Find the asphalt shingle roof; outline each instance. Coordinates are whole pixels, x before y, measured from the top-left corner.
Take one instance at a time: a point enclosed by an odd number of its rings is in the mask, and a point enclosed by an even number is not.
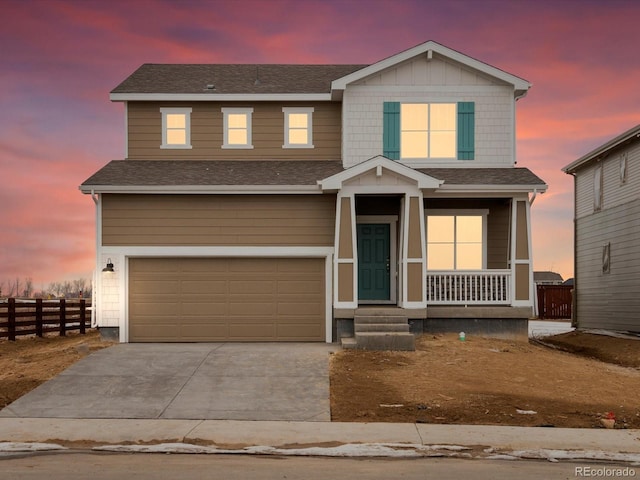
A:
[[[277,94],[330,93],[332,81],[365,67],[367,65],[308,65],[252,64],[144,64],[114,89],[111,93],[193,94]],[[214,89],[208,89],[206,85],[213,85]]]
[[[289,161],[267,160],[262,161],[250,160],[243,161],[219,160],[212,161],[180,160],[113,160],[85,181],[82,187],[101,186],[211,186],[234,185],[316,185],[318,181],[344,171],[341,161]],[[526,168],[433,168],[418,170],[428,175],[444,181],[446,185],[545,185],[543,181]]]

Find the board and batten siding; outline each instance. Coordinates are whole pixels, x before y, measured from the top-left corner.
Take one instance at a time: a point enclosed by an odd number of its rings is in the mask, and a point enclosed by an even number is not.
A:
[[[341,160],[341,104],[337,102],[282,103],[274,102],[255,103],[251,104],[228,102],[129,102],[127,108],[128,159],[156,159],[233,160],[250,159]],[[169,107],[187,107],[192,109],[191,118],[191,149],[161,149],[162,137],[162,119],[160,109]],[[222,108],[253,108],[252,121],[252,149],[223,149],[223,117]],[[310,107],[314,109],[312,117],[313,148],[283,148],[284,140],[284,118],[283,107]]]
[[[335,196],[331,195],[154,195],[102,194],[102,246],[320,246],[333,246],[335,222]]]
[[[603,328],[615,330],[640,331],[640,322],[638,315],[640,307],[640,246],[637,241],[640,236],[640,198],[632,201],[577,219],[576,265],[577,297],[577,319],[579,328]],[[603,249],[606,244],[610,245],[610,264],[609,273],[603,273]]]

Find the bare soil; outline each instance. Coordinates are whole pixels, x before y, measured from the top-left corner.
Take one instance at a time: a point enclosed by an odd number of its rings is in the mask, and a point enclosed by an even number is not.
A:
[[[583,333],[571,333],[543,339],[564,349],[576,351],[579,355],[533,343],[469,337],[462,343],[456,335],[423,336],[417,339],[415,352],[375,352],[346,350],[333,354],[331,365],[331,409],[333,421],[362,422],[415,422],[422,423],[604,428],[602,420],[611,412],[616,417],[615,428],[640,428],[640,341],[621,339]]]
[[[0,340],[0,409],[27,393],[64,370],[71,365],[92,352],[109,346],[114,343],[102,341],[97,331],[92,330],[84,335],[68,333],[66,337],[48,336],[42,338],[32,337],[19,337],[17,341]]]

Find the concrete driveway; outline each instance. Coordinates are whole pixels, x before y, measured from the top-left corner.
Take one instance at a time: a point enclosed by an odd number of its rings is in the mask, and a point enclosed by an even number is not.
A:
[[[329,388],[329,354],[338,347],[325,344],[299,343],[221,343],[217,344],[119,344],[92,354],[0,411],[0,417],[67,418],[121,418],[206,419],[304,421],[330,421]]]

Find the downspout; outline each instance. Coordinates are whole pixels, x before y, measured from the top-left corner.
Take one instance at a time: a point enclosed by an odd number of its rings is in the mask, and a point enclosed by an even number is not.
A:
[[[96,292],[98,288],[98,283],[99,281],[96,268],[93,275],[92,301],[91,314],[91,328],[97,328],[97,319],[96,315],[97,309],[97,297]],[[99,196],[95,194],[94,189],[91,189],[91,198],[95,205],[96,213],[95,217],[96,221],[96,237],[97,237],[98,233],[98,222]],[[96,238],[96,250],[98,247],[99,240],[100,239]],[[96,259],[98,256],[98,251],[96,251]]]
[[[533,204],[537,196],[537,189],[534,189],[532,195],[529,199],[529,206],[531,207]]]
[[[573,221],[574,233],[573,245],[574,281],[572,292],[572,313],[571,326],[578,329],[578,321],[577,282],[577,178],[575,173],[565,172],[573,177],[574,183],[574,217]]]

